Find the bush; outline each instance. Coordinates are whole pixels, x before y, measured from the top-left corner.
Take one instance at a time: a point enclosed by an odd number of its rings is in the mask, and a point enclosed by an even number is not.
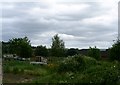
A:
[[[89,67],[97,64],[97,63],[96,59],[92,58],[93,57],[84,56],[84,60],[86,68],[90,68]]]
[[[100,51],[97,47],[96,49],[96,45],[94,48],[91,48],[91,46],[88,52],[88,56],[95,58],[96,60],[100,60]]]
[[[97,61],[95,59],[88,57],[80,55],[76,55],[74,56],[70,56],[63,60],[65,61],[61,62],[59,66],[58,67],[58,72],[65,72],[72,71],[73,72],[82,71],[88,67],[92,65],[95,65]]]
[[[120,40],[119,40],[114,44],[113,45],[110,49],[109,54],[110,60],[116,60],[120,61]]]
[[[101,62],[101,65],[92,66],[84,71],[81,75],[81,73],[78,73],[76,76],[76,80],[74,80],[78,82],[76,83],[87,83],[100,84],[103,85],[101,84],[106,85],[115,85],[119,82],[120,78],[120,72],[119,74],[120,70],[118,68],[118,64],[114,64],[106,63],[102,64]]]

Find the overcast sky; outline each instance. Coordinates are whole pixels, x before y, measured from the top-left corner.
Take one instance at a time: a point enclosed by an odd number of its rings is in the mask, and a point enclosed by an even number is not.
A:
[[[2,8],[0,8],[1,11],[2,9],[2,15],[0,19],[0,23],[2,23],[2,32],[1,36],[3,41],[7,41],[12,38],[15,38],[27,36],[31,41],[31,44],[35,46],[40,45],[45,45],[50,48],[51,43],[51,39],[55,34],[59,34],[60,38],[63,39],[67,48],[73,48],[71,47],[78,48],[89,48],[89,46],[97,46],[98,48],[102,48],[102,49],[110,47],[113,43],[113,40],[116,40],[118,32],[118,2],[114,0],[108,0],[100,2],[96,1],[92,2],[84,1],[86,2],[81,2],[78,0],[64,1],[66,0],[54,0],[50,2],[52,0],[39,0],[39,2],[4,2],[0,3]]]

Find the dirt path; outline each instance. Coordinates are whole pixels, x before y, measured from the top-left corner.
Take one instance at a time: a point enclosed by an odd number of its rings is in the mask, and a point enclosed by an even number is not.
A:
[[[37,77],[29,75],[22,74],[24,75],[20,74],[15,74],[9,73],[5,73],[3,76],[3,83],[29,83],[34,79]]]

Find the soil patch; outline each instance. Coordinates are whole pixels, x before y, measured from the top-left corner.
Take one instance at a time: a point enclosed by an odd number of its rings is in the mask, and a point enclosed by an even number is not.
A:
[[[22,74],[18,74],[8,73],[4,73],[3,76],[3,83],[29,83],[33,80],[37,78],[36,77],[31,75]]]

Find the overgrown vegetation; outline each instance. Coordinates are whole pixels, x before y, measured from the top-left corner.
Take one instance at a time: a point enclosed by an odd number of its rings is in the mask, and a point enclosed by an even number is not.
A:
[[[8,61],[4,60],[3,63],[3,73],[7,75],[9,74],[15,76],[15,78],[22,77],[24,77],[21,75],[30,76],[28,77],[27,77],[27,81],[15,80],[13,79],[12,81],[8,79],[10,78],[4,77],[3,79],[3,83],[29,83],[34,83],[39,85],[39,83],[44,83],[51,84],[49,83],[56,84],[61,83],[70,84],[77,83],[82,84],[86,84],[113,85],[120,85],[120,53],[120,41],[117,41],[110,49],[110,59],[113,61],[106,61],[100,60],[100,50],[97,48],[96,47],[92,48],[90,47],[88,54],[88,56],[80,55],[78,51],[80,50],[76,49],[70,49],[66,52],[63,40],[60,39],[58,35],[55,35],[52,39],[52,45],[50,50],[49,48],[49,53],[51,57],[47,57],[48,61],[48,64],[46,65],[31,65],[29,61],[9,60]],[[15,53],[23,57],[30,57],[31,53],[31,50],[29,56],[27,53],[29,53],[29,47],[31,49],[29,41],[27,38],[17,38],[19,39],[14,39],[10,42],[14,49],[13,49]],[[38,46],[35,50],[35,55],[43,56],[47,56],[48,49],[47,48],[42,46]],[[25,80],[26,78],[26,77],[22,79]],[[67,53],[67,55],[65,53],[65,52]],[[68,55],[70,56],[66,57]],[[13,44],[14,42],[14,46]],[[20,44],[20,48],[19,46]]]
[[[88,56],[92,57],[98,60],[100,60],[100,50],[95,46],[94,48],[90,47],[88,52]]]
[[[51,51],[51,55],[55,57],[61,57],[65,56],[65,46],[63,40],[61,39],[60,38],[57,33],[52,39]]]
[[[120,61],[120,40],[117,40],[112,46],[110,49],[109,56],[111,60],[116,60]]]
[[[45,46],[39,45],[41,46],[37,46],[35,50],[35,55],[38,56],[44,56],[45,57],[49,55],[48,48],[47,50],[46,46]]]
[[[22,38],[14,38],[9,40],[9,45],[8,43],[9,49],[9,53],[16,54],[21,57],[24,58],[28,58],[32,56],[32,50],[30,42],[30,40],[26,37]]]
[[[4,68],[4,72],[7,73],[20,74],[24,75],[25,74],[30,75],[35,77],[30,83],[65,83],[73,83],[90,84],[96,84],[115,85],[119,85],[120,81],[120,63],[117,61],[112,62],[104,61],[98,61],[95,59],[91,57],[84,56],[78,55],[74,55],[76,56],[70,56],[66,58],[58,59],[60,58],[58,57],[56,57],[57,62],[53,60],[53,61],[51,60],[48,65],[42,65],[44,66],[38,65],[32,65],[27,62],[23,61],[7,61],[3,68]],[[61,60],[63,59],[63,61]]]
[[[50,83],[72,83],[89,84],[96,84],[103,85],[101,84],[110,85],[119,85],[120,81],[120,69],[119,62],[115,61],[116,62],[99,61],[97,61],[94,59],[90,57],[85,56],[83,57],[78,55],[74,55],[76,56],[66,58],[65,61],[61,62],[63,63],[59,65],[57,71],[58,69],[58,72],[54,72],[54,73],[45,77],[41,79],[39,79],[39,78],[33,81],[35,84],[35,82],[40,83],[47,83],[45,82]],[[83,61],[78,64],[77,60],[80,60],[78,59],[83,59],[81,60]],[[81,63],[82,65],[80,65]],[[83,65],[83,67],[81,66]],[[77,58],[78,57],[80,58]]]

